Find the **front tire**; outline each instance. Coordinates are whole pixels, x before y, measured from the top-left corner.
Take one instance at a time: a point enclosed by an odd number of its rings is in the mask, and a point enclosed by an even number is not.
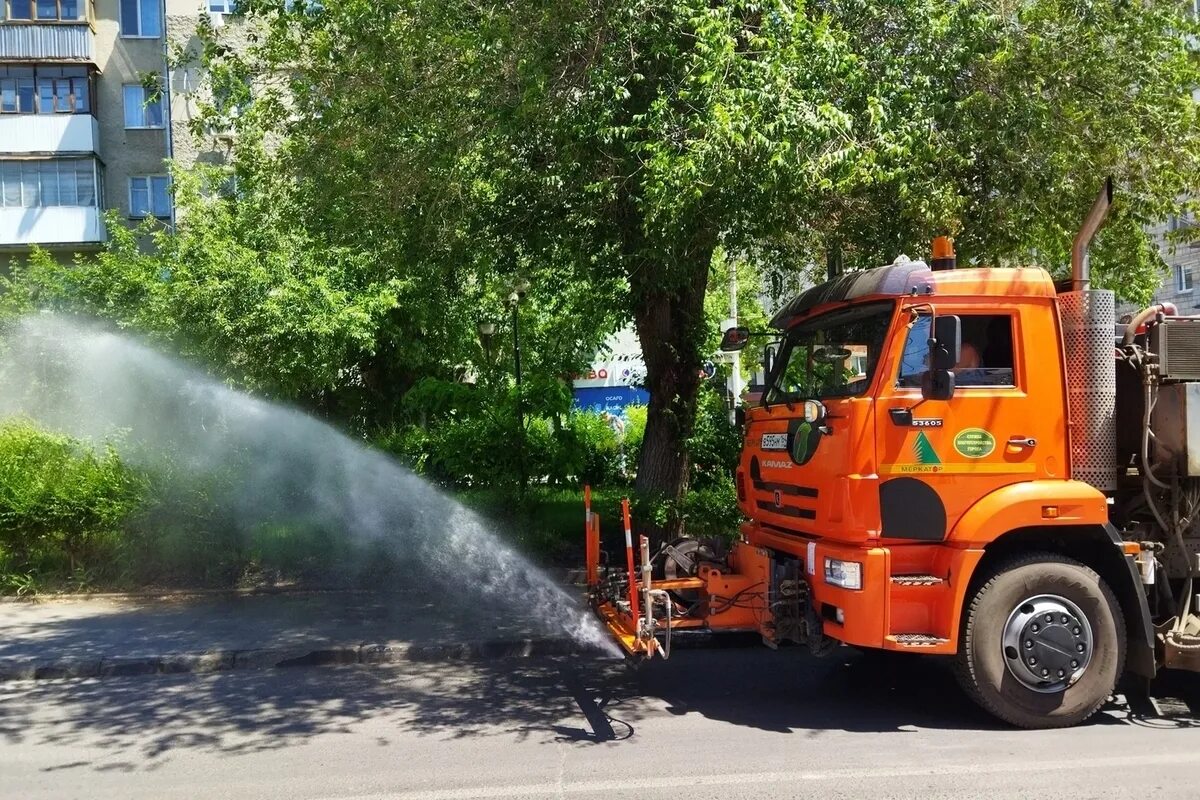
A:
[[[1053,553],[1034,553],[997,564],[973,596],[963,621],[956,667],[959,682],[972,699],[995,716],[1021,728],[1053,728],[1073,726],[1091,717],[1112,693],[1123,669],[1125,653],[1125,625],[1114,593],[1096,572],[1079,562]]]

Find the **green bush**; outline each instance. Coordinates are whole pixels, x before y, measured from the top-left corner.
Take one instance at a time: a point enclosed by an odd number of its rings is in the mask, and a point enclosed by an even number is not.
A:
[[[419,381],[405,397],[404,408],[409,423],[387,429],[374,438],[375,445],[400,459],[415,471],[458,491],[488,487],[512,491],[523,472],[529,483],[562,486],[623,484],[634,471],[645,424],[645,408],[632,407],[625,437],[625,476],[622,475],[622,443],[599,413],[572,411],[569,387],[564,382],[534,376],[523,388],[523,433],[518,432],[515,387],[501,382],[472,385],[429,378]]]
[[[636,469],[644,437],[647,422],[648,406],[627,406],[625,412],[627,421],[625,433],[625,443],[627,459],[631,473]]]
[[[0,549],[3,553],[3,568],[11,588],[18,576],[42,574],[90,581],[94,575],[109,574],[115,568],[122,526],[141,504],[146,486],[145,478],[125,466],[111,448],[98,451],[70,437],[49,433],[25,421],[11,421],[0,424]]]
[[[374,445],[384,451],[392,455],[418,474],[425,474],[430,451],[430,435],[425,429],[417,425],[395,426],[384,431],[375,438]]]
[[[137,585],[225,587],[238,584],[247,567],[249,556],[234,510],[223,506],[216,498],[231,496],[236,470],[199,477],[192,474],[176,474],[172,469],[174,454],[158,454],[152,459],[158,468],[148,476],[145,503],[124,525],[121,546],[122,581]]]
[[[722,395],[713,385],[705,383],[701,388],[698,398],[695,426],[688,443],[691,465],[690,487],[697,490],[724,485],[727,481],[732,489],[731,477],[737,464],[741,448],[741,433],[729,419],[729,411]]]
[[[530,483],[577,486],[587,483],[596,486],[627,484],[634,473],[645,422],[645,408],[633,407],[623,445],[611,426],[598,414],[591,412],[569,412],[560,424],[550,417],[526,416],[523,440],[518,443],[515,415],[503,407],[464,415],[449,415],[430,421],[425,428],[414,424],[390,429],[376,438],[373,444],[400,459],[413,470],[455,489],[490,487],[512,489],[518,482],[522,464]]]
[[[737,505],[736,490],[731,476],[725,476],[720,480],[711,484],[690,490],[684,499],[683,512],[686,533],[690,536],[701,538],[715,537],[732,540],[736,535],[743,517]]]
[[[576,460],[578,478],[581,483],[595,486],[614,485],[624,482],[621,467],[621,442],[612,427],[598,414],[590,412],[578,412],[571,415],[568,421],[570,433],[570,445],[573,449]]]

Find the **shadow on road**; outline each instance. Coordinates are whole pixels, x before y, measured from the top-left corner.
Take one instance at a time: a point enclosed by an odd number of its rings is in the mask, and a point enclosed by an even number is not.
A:
[[[832,657],[818,661],[801,650],[723,649],[679,651],[670,662],[655,662],[635,671],[621,663],[583,656],[451,663],[412,663],[399,666],[241,671],[195,676],[160,676],[0,684],[0,742],[9,745],[72,745],[102,749],[104,759],[69,761],[53,769],[135,770],[191,748],[238,754],[293,746],[319,734],[351,731],[369,718],[373,729],[453,739],[505,735],[534,743],[618,744],[636,738],[639,725],[647,719],[696,714],[710,720],[784,735],[817,736],[829,731],[916,733],[923,729],[987,730],[1001,727],[962,696],[948,670],[934,659],[865,656],[845,647]],[[1200,724],[1185,703],[1167,698],[1164,715],[1138,719],[1118,702],[1094,724],[1142,724],[1153,727],[1192,727]],[[385,733],[376,739],[384,747],[393,741]]]

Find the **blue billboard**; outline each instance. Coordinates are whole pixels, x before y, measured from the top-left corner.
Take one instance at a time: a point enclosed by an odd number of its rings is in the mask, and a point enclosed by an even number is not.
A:
[[[627,386],[604,386],[600,387],[577,387],[573,389],[574,405],[576,409],[601,413],[606,412],[616,415],[623,415],[625,407],[632,405],[646,405],[649,401],[649,393],[642,388]]]

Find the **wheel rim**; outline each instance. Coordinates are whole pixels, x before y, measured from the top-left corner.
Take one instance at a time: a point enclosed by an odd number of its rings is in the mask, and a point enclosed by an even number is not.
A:
[[[1047,693],[1061,692],[1079,680],[1091,662],[1093,650],[1092,630],[1087,618],[1076,604],[1062,596],[1043,594],[1028,598],[1017,605],[1010,615],[1004,629],[1002,644],[1007,670],[1023,685],[1036,692]]]

